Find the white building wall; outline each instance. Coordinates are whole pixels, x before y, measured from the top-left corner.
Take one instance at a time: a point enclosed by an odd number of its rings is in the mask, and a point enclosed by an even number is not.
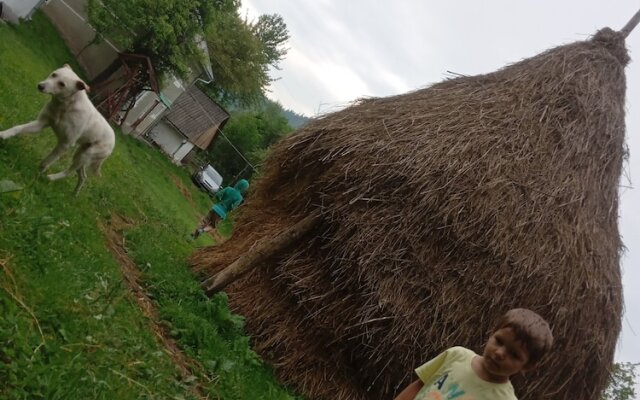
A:
[[[173,157],[173,161],[177,163],[180,163],[185,156],[193,149],[195,145],[192,143],[187,141],[175,152]]]
[[[39,5],[40,0],[1,0],[4,4],[8,5],[11,10],[17,16],[21,18],[26,18],[32,12],[33,8]]]
[[[161,101],[157,94],[151,91],[146,91],[141,94],[132,109],[129,113],[126,120],[122,124],[121,128],[123,132],[139,136],[147,132],[152,124],[156,122],[161,115],[169,108]]]
[[[182,160],[193,148],[194,144],[188,141],[183,135],[170,125],[164,121],[161,121],[149,131],[149,136],[169,157],[174,163],[179,164]]]
[[[152,110],[138,125],[135,129],[135,132],[139,135],[144,133],[148,131],[149,129],[167,109],[165,105],[158,100],[156,103],[154,99],[154,103],[150,104],[148,108]],[[151,97],[158,99],[153,93]]]
[[[172,76],[165,84],[162,89],[162,94],[164,98],[164,103],[154,92],[146,92],[141,95],[126,119],[122,125],[123,132],[132,134],[138,136],[144,134],[158,119],[167,109],[167,105],[171,105],[185,90],[184,83]]]
[[[185,137],[164,121],[160,121],[157,125],[153,127],[149,133],[149,137],[166,153],[170,155],[174,154],[182,144],[182,141],[187,139]]]
[[[85,71],[89,79],[93,79],[116,59],[120,50],[113,43],[108,40],[89,45],[95,36],[95,30],[88,24],[86,12],[87,0],[50,0],[42,7],[43,11],[56,27],[67,45]],[[20,2],[24,0],[13,0]]]
[[[169,124],[164,121],[161,121],[153,127],[149,133],[149,138],[159,146],[170,158],[173,162],[178,163],[193,149],[194,144],[188,141],[185,137]]]

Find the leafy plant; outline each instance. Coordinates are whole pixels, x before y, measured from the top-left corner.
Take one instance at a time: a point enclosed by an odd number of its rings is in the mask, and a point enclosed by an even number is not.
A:
[[[190,63],[203,59],[204,55],[197,42],[198,35],[202,35],[205,26],[215,13],[228,11],[240,4],[234,0],[220,1],[182,0],[89,0],[88,7],[89,21],[97,32],[96,40],[109,38],[128,51],[143,54],[149,57],[158,73],[170,72],[185,78],[189,74]]]
[[[638,374],[637,369],[640,363],[623,362],[621,363],[615,363],[612,368],[609,385],[602,396],[602,400],[632,400],[636,398],[636,394],[635,390],[636,384],[636,379]]]
[[[284,116],[282,107],[276,103],[266,100],[260,108],[234,113],[225,127],[223,133],[218,135],[210,147],[208,158],[211,164],[225,177],[225,181],[232,185],[239,178],[250,178],[258,169],[264,158],[270,145],[293,130]],[[251,168],[250,163],[256,170]]]

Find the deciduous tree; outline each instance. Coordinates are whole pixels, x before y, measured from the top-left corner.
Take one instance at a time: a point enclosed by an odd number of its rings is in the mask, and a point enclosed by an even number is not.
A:
[[[227,13],[214,16],[212,23],[207,26],[205,35],[210,55],[214,76],[214,81],[204,89],[215,99],[225,105],[234,104],[245,106],[257,103],[261,98],[270,81],[267,61],[262,45],[242,18],[236,13]]]
[[[272,66],[277,68],[278,64],[285,56],[289,49],[284,46],[290,37],[287,27],[282,17],[278,14],[260,15],[255,23],[251,24],[251,29],[254,34],[262,44],[267,63]]]
[[[198,36],[203,34],[205,26],[211,23],[212,18],[215,14],[234,12],[239,6],[239,0],[89,0],[88,7],[89,21],[96,30],[98,39],[107,37],[127,51],[144,54],[149,57],[158,73],[170,72],[182,77],[187,76],[190,63],[202,59],[203,54],[197,43]]]
[[[276,14],[259,16],[255,23],[251,23],[236,13],[215,14],[211,24],[207,26],[206,37],[215,78],[207,88],[208,93],[218,101],[226,105],[233,104],[244,106],[255,105],[261,101],[268,86],[272,80],[269,73],[269,66],[277,68],[278,64],[284,57],[288,50],[285,46],[289,38],[289,33],[282,17]]]
[[[283,114],[282,108],[279,104],[266,100],[262,106],[255,110],[241,112],[233,115],[225,126],[224,131],[226,138],[219,134],[210,148],[208,156],[211,163],[223,176],[228,184],[235,177],[249,178],[255,171],[245,161],[244,157],[257,169],[266,155],[266,151],[270,145],[284,135],[292,131],[291,127]]]
[[[635,389],[637,373],[636,370],[640,363],[623,362],[614,364],[608,388],[605,391],[601,399],[602,400],[635,400]]]

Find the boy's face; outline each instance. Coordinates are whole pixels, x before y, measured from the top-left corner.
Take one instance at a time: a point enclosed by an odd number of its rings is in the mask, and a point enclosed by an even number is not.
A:
[[[517,339],[515,334],[512,329],[507,327],[498,330],[493,333],[489,339],[484,349],[483,356],[483,367],[487,373],[498,380],[507,379],[511,376],[526,369],[529,359],[529,353],[527,349],[521,341]]]

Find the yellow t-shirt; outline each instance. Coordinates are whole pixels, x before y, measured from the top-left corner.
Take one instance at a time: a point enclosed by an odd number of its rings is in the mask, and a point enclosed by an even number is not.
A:
[[[499,384],[484,381],[472,370],[471,363],[476,354],[472,351],[463,347],[451,347],[433,359],[414,370],[424,384],[423,388],[419,391],[413,400],[517,400],[510,382]]]

